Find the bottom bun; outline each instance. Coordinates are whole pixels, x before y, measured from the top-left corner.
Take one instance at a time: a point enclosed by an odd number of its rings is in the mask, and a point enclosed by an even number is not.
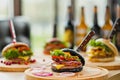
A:
[[[83,66],[81,66],[73,68],[66,68],[56,69],[56,68],[52,66],[52,68],[51,66],[52,71],[57,72],[80,72],[83,68]]]
[[[96,62],[108,62],[116,60],[115,59],[115,57],[111,57],[107,58],[89,58],[89,61]]]

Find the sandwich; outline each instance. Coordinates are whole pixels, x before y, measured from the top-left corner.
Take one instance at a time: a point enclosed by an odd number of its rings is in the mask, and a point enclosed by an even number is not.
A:
[[[101,38],[94,40],[92,40],[89,42],[87,47],[87,51],[86,51],[88,55],[90,61],[95,62],[105,62],[114,61],[115,60],[115,56],[118,55],[118,51],[114,44],[109,40]]]
[[[67,47],[65,43],[61,41],[56,38],[53,38],[45,44],[43,53],[46,54],[50,54],[50,51],[52,51],[56,49],[60,49],[65,48]]]
[[[33,53],[27,44],[21,42],[17,42],[15,43],[11,43],[4,47],[2,51],[2,56],[5,58],[4,63],[2,60],[3,63],[7,65],[16,64],[26,64],[26,65],[30,63],[34,63],[35,61],[35,59],[32,60],[31,57],[33,54]]]
[[[52,71],[57,72],[78,72],[82,70],[85,63],[85,61],[83,57],[75,51],[74,51],[71,49],[70,51],[66,49],[61,49],[63,50],[57,50],[51,51],[51,54],[53,62],[51,65],[51,67]]]

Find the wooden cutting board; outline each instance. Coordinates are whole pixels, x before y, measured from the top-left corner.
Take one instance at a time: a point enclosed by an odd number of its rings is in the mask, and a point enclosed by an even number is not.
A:
[[[34,71],[36,69],[32,68],[28,69],[25,71],[25,76],[26,80],[79,80],[77,79],[82,80],[84,79],[85,80],[92,80],[90,79],[95,80],[106,80],[108,77],[108,72],[109,74],[108,70],[104,69],[105,68],[95,67],[83,67],[83,70],[80,72],[74,73],[76,74],[71,76],[67,77],[69,76],[60,75],[61,73],[52,72],[50,67],[47,67],[45,70],[45,71],[53,73],[53,75],[49,77],[43,77],[36,75],[33,74],[35,73],[39,73],[41,70],[40,71],[38,67],[38,70]]]
[[[92,66],[96,66],[105,68],[109,70],[116,70],[120,69],[120,57],[115,57],[115,60],[111,62],[93,62],[89,61],[87,57],[85,59],[86,61],[86,65]]]
[[[27,69],[29,68],[34,64],[32,64],[28,65],[30,64],[26,65],[20,65],[18,64],[6,65],[0,62],[0,71],[7,72],[23,72]],[[0,58],[0,61],[4,61],[4,58]]]

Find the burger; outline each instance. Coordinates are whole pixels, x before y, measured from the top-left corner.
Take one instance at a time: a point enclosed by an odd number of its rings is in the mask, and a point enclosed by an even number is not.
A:
[[[45,44],[43,53],[46,54],[50,54],[50,51],[52,51],[56,49],[60,49],[65,48],[67,47],[65,43],[66,42],[63,42],[57,39],[57,38],[53,38]]]
[[[105,62],[114,61],[115,60],[115,56],[118,55],[118,51],[114,44],[109,40],[108,39],[98,38],[100,39],[92,40],[88,43],[87,49],[87,53],[90,61],[95,62]]]
[[[85,61],[83,57],[75,51],[71,49],[67,50],[69,49],[64,49],[60,50],[55,50],[50,52],[52,57],[53,63],[52,62],[51,67],[52,71],[57,72],[78,72],[82,70],[85,63]]]
[[[7,65],[16,64],[27,64],[35,62],[35,60],[32,60],[31,57],[33,54],[33,52],[32,52],[27,44],[21,42],[17,42],[15,43],[11,43],[4,47],[2,51],[2,56],[5,58],[4,63],[2,60],[3,63]]]

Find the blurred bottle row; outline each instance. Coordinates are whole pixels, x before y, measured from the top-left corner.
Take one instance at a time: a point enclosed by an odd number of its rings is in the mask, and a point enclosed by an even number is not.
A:
[[[65,28],[64,34],[63,38],[64,36],[64,41],[67,42],[68,42],[72,45],[68,46],[71,48],[74,48],[74,46],[78,46],[84,38],[86,35],[90,30],[94,30],[96,34],[94,34],[96,35],[92,37],[95,39],[100,38],[109,38],[109,36],[113,27],[113,24],[111,20],[111,16],[109,15],[111,15],[109,7],[110,6],[106,6],[105,18],[105,22],[103,26],[99,26],[98,22],[98,18],[97,14],[98,14],[97,6],[94,6],[94,15],[93,22],[93,26],[90,27],[92,28],[88,27],[88,26],[85,22],[84,7],[81,7],[81,12],[79,24],[76,26],[75,26],[73,22],[74,22],[73,15],[73,9],[70,5],[68,8],[68,19],[67,24]],[[120,37],[118,38],[115,39],[120,39]],[[115,41],[118,42],[120,41]],[[119,30],[118,32],[120,32]],[[118,44],[117,42],[116,44]],[[120,26],[119,27],[120,29]]]

